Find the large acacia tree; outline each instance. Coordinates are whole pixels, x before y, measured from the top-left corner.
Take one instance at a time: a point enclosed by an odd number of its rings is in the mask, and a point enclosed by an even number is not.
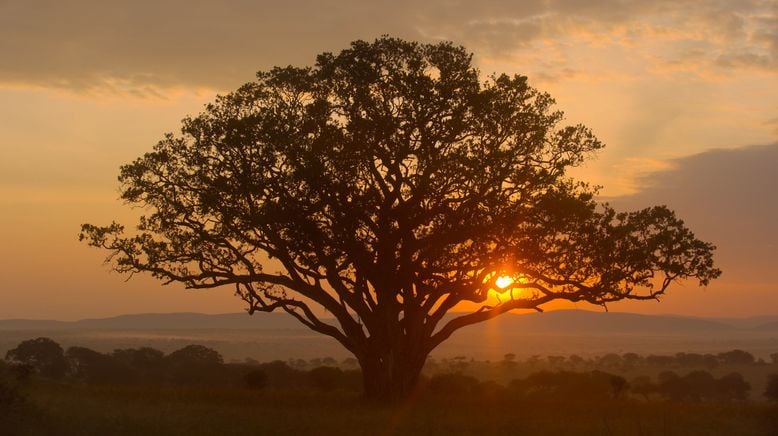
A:
[[[311,329],[334,338],[357,357],[363,372],[366,396],[388,401],[404,398],[413,388],[428,354],[456,330],[515,309],[538,309],[555,298],[601,305],[623,299],[656,299],[677,279],[695,278],[702,286],[721,273],[712,264],[712,245],[698,240],[670,210],[660,206],[624,214],[594,202],[595,189],[570,179],[565,173],[602,145],[585,126],[561,126],[563,116],[550,96],[529,86],[525,77],[501,75],[481,78],[467,50],[449,43],[427,45],[385,37],[372,42],[357,41],[339,54],[322,53],[312,68],[285,67],[257,73],[257,79],[208,105],[202,114],[184,120],[180,135],[167,134],[148,154],[121,168],[122,199],[148,210],[130,235],[117,223],[102,227],[84,224],[80,238],[110,251],[113,268],[126,273],[147,272],[166,282],[179,282],[192,289],[232,286],[252,312],[284,310]],[[515,281],[496,299],[496,279],[507,274]],[[450,311],[465,301],[472,312]]]

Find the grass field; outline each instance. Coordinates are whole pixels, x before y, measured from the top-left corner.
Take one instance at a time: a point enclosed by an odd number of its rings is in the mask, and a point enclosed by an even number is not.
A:
[[[305,390],[271,390],[258,392],[235,388],[230,389],[126,386],[118,387],[36,383],[25,387],[26,402],[18,410],[0,412],[0,435],[22,435],[243,435],[500,435],[778,435],[778,408],[764,403],[703,403],[683,404],[660,401],[647,402],[633,399],[593,400],[560,398],[551,400],[533,401],[488,395],[453,397],[425,394],[419,395],[405,406],[386,408],[364,404],[358,394],[347,392],[317,392]]]

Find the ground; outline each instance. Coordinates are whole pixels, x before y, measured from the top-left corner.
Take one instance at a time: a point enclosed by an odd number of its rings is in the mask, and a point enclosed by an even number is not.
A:
[[[143,386],[93,386],[51,383],[36,383],[25,387],[26,404],[11,413],[0,414],[3,435],[145,435],[371,435],[677,435],[681,436],[700,435],[762,435],[778,434],[778,407],[763,402],[683,404],[663,401],[644,401],[630,398],[590,400],[560,398],[543,401],[490,396],[488,392],[479,395],[451,396],[420,394],[405,406],[389,408],[365,405],[357,393],[339,391],[323,392],[301,389],[250,391],[240,388],[155,387]]]

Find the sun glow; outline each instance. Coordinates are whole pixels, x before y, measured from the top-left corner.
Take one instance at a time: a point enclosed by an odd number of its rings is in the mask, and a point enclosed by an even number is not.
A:
[[[495,282],[496,286],[500,289],[504,289],[510,285],[514,283],[514,279],[512,277],[508,276],[501,276],[497,278]]]

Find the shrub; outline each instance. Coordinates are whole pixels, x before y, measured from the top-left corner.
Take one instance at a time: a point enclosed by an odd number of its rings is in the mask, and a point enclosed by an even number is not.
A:
[[[16,363],[29,365],[34,368],[37,373],[45,377],[55,379],[60,379],[64,377],[67,371],[68,367],[62,347],[50,338],[40,337],[35,339],[26,340],[22,342],[15,348],[7,352],[6,356],[6,360]]]
[[[266,387],[268,383],[268,379],[267,375],[263,370],[259,369],[254,369],[249,372],[245,374],[243,378],[245,386],[249,389],[254,390],[260,390]]]
[[[479,392],[480,384],[476,378],[458,373],[446,373],[435,375],[429,380],[428,385],[430,391],[436,394],[449,395],[471,395]]]
[[[747,399],[751,386],[743,377],[740,373],[731,373],[721,377],[721,378],[716,381],[716,389],[717,395],[720,399],[728,401],[733,400],[737,400],[742,401]]]
[[[333,390],[341,385],[343,372],[338,368],[327,366],[320,366],[309,371],[308,375],[310,383],[317,389],[325,392]]]
[[[768,398],[771,401],[778,402],[778,374],[770,374],[768,377],[767,384],[764,392],[764,396]]]
[[[20,379],[14,373],[12,367],[4,362],[0,360],[0,417],[6,414],[19,405],[25,400],[19,391]]]

